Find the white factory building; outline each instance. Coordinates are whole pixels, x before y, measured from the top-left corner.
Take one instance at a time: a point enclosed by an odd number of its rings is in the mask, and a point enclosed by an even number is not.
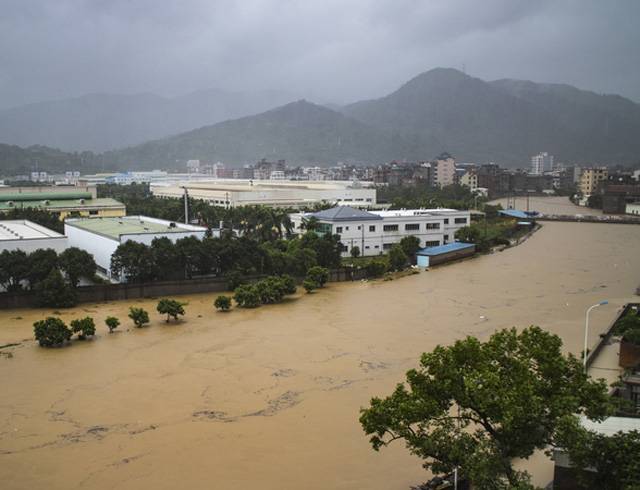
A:
[[[110,277],[111,257],[119,245],[130,240],[150,245],[155,238],[166,237],[175,242],[179,239],[191,236],[203,239],[207,228],[143,216],[127,216],[125,217],[105,218],[65,219],[65,232],[69,241],[69,246],[80,248],[92,254],[100,271]]]
[[[360,183],[337,181],[322,181],[318,182],[304,181],[288,181],[278,180],[274,181],[252,180],[223,179],[208,181],[192,182],[186,181],[174,184],[151,183],[151,191],[155,197],[164,197],[183,198],[186,189],[190,198],[204,200],[215,206],[233,207],[249,205],[262,205],[272,207],[282,207],[299,208],[313,205],[317,203],[328,203],[363,208],[374,206],[376,202],[376,189],[363,187]]]
[[[314,213],[298,213],[290,215],[296,233],[304,233],[306,221],[312,217],[316,219],[319,225],[317,229],[318,233],[330,233],[339,235],[343,246],[343,256],[349,256],[352,248],[357,246],[360,250],[361,255],[370,256],[387,252],[395,243],[399,243],[405,236],[415,236],[420,239],[420,246],[425,247],[438,246],[453,242],[457,230],[470,224],[470,212],[444,208],[404,210],[366,211],[345,206],[340,206]]]
[[[68,241],[67,237],[61,234],[37,224],[26,220],[6,220],[0,222],[0,252],[7,250],[21,250],[28,254],[38,249],[52,249],[59,253],[65,250],[68,246]]]

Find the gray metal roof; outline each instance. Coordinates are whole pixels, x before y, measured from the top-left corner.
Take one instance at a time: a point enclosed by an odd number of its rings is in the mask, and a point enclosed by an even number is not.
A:
[[[358,209],[347,206],[337,206],[337,207],[310,214],[312,216],[321,221],[351,221],[374,220],[383,220],[381,216]]]

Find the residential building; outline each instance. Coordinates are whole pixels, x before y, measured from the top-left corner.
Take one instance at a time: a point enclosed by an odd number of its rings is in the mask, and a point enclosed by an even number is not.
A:
[[[82,249],[93,255],[99,270],[108,277],[116,280],[120,278],[112,277],[110,269],[112,255],[119,245],[129,240],[150,245],[155,238],[166,237],[174,242],[182,238],[193,236],[199,239],[204,238],[207,229],[203,227],[142,216],[128,216],[116,218],[102,218],[82,219],[72,218],[65,220],[65,234],[68,238],[69,246]]]
[[[607,179],[608,173],[607,167],[594,167],[590,168],[584,168],[580,177],[579,186],[579,191],[585,199],[594,194],[601,182]]]
[[[640,201],[636,202],[626,204],[625,211],[626,214],[640,215]]]
[[[455,159],[447,154],[443,154],[431,163],[431,172],[432,182],[434,186],[442,187],[454,184],[456,171],[455,168]]]
[[[38,249],[52,249],[59,253],[65,250],[68,246],[68,240],[66,236],[37,224],[27,220],[5,220],[0,222],[0,252],[7,250],[20,250],[26,253],[30,253]]]
[[[366,211],[346,206],[339,206],[315,213],[298,213],[290,215],[296,233],[304,233],[305,223],[311,216],[319,222],[318,232],[335,234],[339,235],[343,247],[342,256],[349,256],[353,247],[358,247],[362,256],[372,256],[387,252],[395,243],[399,243],[405,236],[414,236],[418,238],[422,247],[438,246],[454,241],[457,230],[470,224],[470,212],[444,208],[403,210]]]
[[[542,152],[537,155],[531,157],[531,169],[530,173],[536,175],[541,175],[545,172],[553,170],[554,166],[554,157],[546,152]]]
[[[471,191],[475,191],[478,187],[478,176],[475,170],[468,170],[461,176],[459,181],[460,185],[468,187]]]
[[[234,207],[248,205],[262,205],[272,207],[298,208],[312,206],[317,203],[338,203],[358,207],[369,207],[376,204],[376,189],[363,187],[359,183],[332,181],[313,182],[309,181],[272,181],[254,180],[252,180],[181,182],[176,185],[160,184],[151,184],[151,190],[154,196],[182,198],[186,189],[191,198],[204,200],[215,206]]]

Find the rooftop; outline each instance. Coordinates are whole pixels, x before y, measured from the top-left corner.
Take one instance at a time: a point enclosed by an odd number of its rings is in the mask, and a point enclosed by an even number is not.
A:
[[[125,217],[120,217],[72,219],[66,219],[65,225],[73,226],[81,229],[117,240],[123,235],[136,234],[147,234],[183,233],[190,231],[198,232],[205,231],[207,228],[143,216],[127,216]]]
[[[0,241],[32,239],[57,238],[65,238],[61,234],[32,222],[25,220],[7,220],[5,221],[0,221]]]
[[[12,200],[0,201],[0,211],[15,208],[44,208],[54,210],[72,208],[76,209],[91,208],[101,208],[112,207],[123,208],[124,204],[112,198],[97,198],[93,199],[89,198],[71,199],[59,199],[56,197],[49,200],[40,198],[36,200],[20,200],[16,201]]]
[[[431,209],[405,209],[395,210],[373,211],[370,212],[383,217],[405,217],[420,216],[435,215],[433,216],[442,215],[447,215],[465,212],[470,212],[447,208],[433,208]]]
[[[383,218],[376,214],[347,206],[338,206],[333,208],[310,214],[310,216],[317,218],[318,220],[337,221],[370,220],[379,220]]]
[[[524,211],[512,209],[506,210],[499,210],[499,214],[510,217],[518,219],[528,219],[536,217],[539,213],[535,211]]]
[[[599,433],[607,436],[611,436],[618,432],[628,432],[634,430],[640,431],[640,418],[620,417],[610,417],[601,422],[595,422],[590,420],[585,417],[581,417],[580,423],[585,429]]]
[[[428,256],[433,256],[456,251],[461,250],[468,249],[476,246],[472,243],[458,242],[454,242],[447,244],[433,247],[429,247],[418,250],[417,255]]]

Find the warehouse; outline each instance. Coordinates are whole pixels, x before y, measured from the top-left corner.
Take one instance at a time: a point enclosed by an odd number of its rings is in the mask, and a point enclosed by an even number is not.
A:
[[[428,267],[471,256],[475,253],[475,245],[471,243],[458,242],[454,242],[439,246],[423,248],[416,253],[417,261],[417,265],[420,267]]]
[[[32,222],[25,220],[6,220],[0,222],[0,252],[7,250],[21,250],[28,254],[38,249],[52,249],[59,253],[65,250],[68,246],[68,241],[66,236]]]
[[[151,190],[154,196],[161,197],[183,198],[185,190],[192,199],[204,200],[212,205],[230,208],[239,206],[252,205],[262,205],[272,207],[297,208],[309,207],[320,202],[345,205],[362,208],[376,205],[376,189],[363,187],[358,183],[333,181],[328,182],[290,181],[261,181],[226,179],[224,180],[195,182],[186,181],[175,184],[151,183]]]
[[[207,229],[203,227],[142,216],[126,216],[128,217],[113,218],[65,219],[65,233],[69,240],[69,246],[80,248],[92,254],[100,271],[111,278],[110,268],[112,255],[120,244],[130,240],[150,245],[154,238],[167,237],[173,242],[185,237],[194,236],[199,239],[204,238]]]
[[[42,192],[0,193],[0,213],[14,209],[33,208],[45,210],[56,213],[62,220],[70,215],[86,217],[113,217],[124,216],[126,210],[125,205],[115,199],[107,198],[94,198],[91,192],[81,191],[71,191],[67,192]]]

